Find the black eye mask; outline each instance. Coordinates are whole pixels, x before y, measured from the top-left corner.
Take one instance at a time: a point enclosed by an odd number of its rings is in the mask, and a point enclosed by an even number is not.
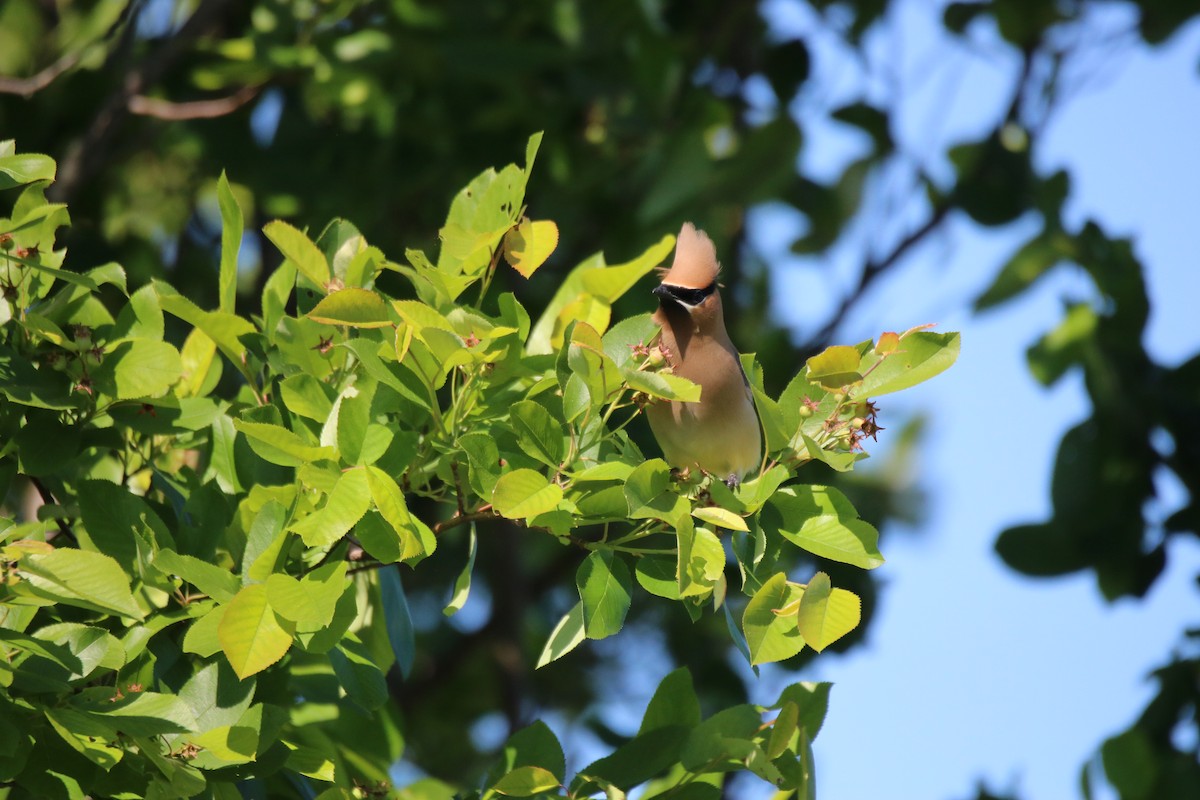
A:
[[[695,307],[699,305],[716,290],[716,283],[714,282],[705,287],[697,289],[683,287],[667,284],[662,284],[654,289],[653,293],[666,301],[673,301],[683,305]]]

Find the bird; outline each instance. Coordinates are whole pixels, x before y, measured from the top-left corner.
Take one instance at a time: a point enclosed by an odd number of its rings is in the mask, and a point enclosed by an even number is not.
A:
[[[661,283],[652,290],[660,305],[651,318],[661,329],[660,347],[674,374],[694,382],[702,388],[699,402],[657,401],[646,408],[649,425],[668,463],[680,470],[698,469],[717,477],[733,489],[759,465],[762,449],[761,432],[750,385],[740,364],[739,355],[726,330],[717,278],[720,267],[712,240],[688,221],[679,232],[672,266],[662,274]]]

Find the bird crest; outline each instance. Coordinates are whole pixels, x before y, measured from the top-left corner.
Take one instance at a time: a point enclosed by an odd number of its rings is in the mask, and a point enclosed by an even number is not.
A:
[[[693,289],[701,289],[712,285],[716,280],[720,267],[716,257],[715,247],[707,234],[696,229],[692,222],[685,222],[677,238],[674,261],[669,269],[660,269],[659,273],[662,283]]]

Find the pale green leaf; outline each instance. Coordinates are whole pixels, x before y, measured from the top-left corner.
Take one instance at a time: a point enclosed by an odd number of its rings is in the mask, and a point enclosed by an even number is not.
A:
[[[217,197],[222,221],[221,252],[219,272],[219,302],[218,307],[220,311],[232,313],[235,309],[238,275],[238,258],[244,230],[244,221],[240,207],[231,189],[224,171],[222,171],[217,184]]]
[[[127,399],[153,396],[162,394],[178,381],[182,373],[182,363],[179,352],[167,342],[145,339],[125,340],[101,357],[101,363],[90,373],[97,392],[119,399]]]
[[[540,668],[562,657],[579,645],[586,638],[585,633],[583,605],[582,601],[574,606],[557,624],[551,633],[535,667]]]
[[[165,549],[158,552],[153,561],[154,567],[165,573],[177,576],[197,589],[204,594],[220,602],[226,602],[232,599],[241,587],[241,580],[231,572],[189,555],[176,553],[172,550]]]
[[[703,522],[707,522],[721,528],[746,532],[750,531],[744,518],[720,506],[705,506],[692,509],[692,515]]]
[[[320,447],[307,444],[299,435],[278,425],[235,419],[233,423],[234,428],[245,436],[252,449],[262,458],[272,463],[287,467],[298,467],[312,461],[336,458],[336,449],[332,447]]]
[[[749,601],[743,615],[743,628],[753,664],[771,663],[791,658],[803,649],[805,641],[797,628],[795,615],[776,613],[801,599],[802,591],[788,583],[786,574],[781,572],[768,579]]]
[[[687,402],[698,402],[701,397],[701,386],[682,377],[663,372],[651,372],[640,370],[630,364],[625,364],[620,369],[627,385],[632,389],[660,399]]]
[[[861,356],[856,348],[844,345],[834,345],[807,360],[808,379],[816,382],[828,389],[835,390],[861,380],[860,368]]]
[[[538,766],[528,765],[517,768],[503,776],[492,788],[496,792],[507,796],[522,797],[527,797],[557,789],[561,784],[552,772]]]
[[[373,328],[386,327],[392,324],[382,297],[375,292],[360,288],[350,287],[333,292],[325,297],[307,314],[308,318],[322,324],[343,325],[359,328]]]
[[[477,535],[474,525],[472,524],[469,537],[468,556],[466,563],[456,578],[451,597],[442,612],[447,616],[451,616],[463,608],[469,597],[473,568],[475,561],[477,549]]]
[[[861,601],[856,595],[849,591],[832,587],[828,575],[823,572],[817,572],[803,591],[796,617],[796,624],[806,643],[818,652],[856,628],[861,618]]]
[[[366,468],[354,468],[343,472],[322,507],[293,523],[288,529],[301,536],[307,546],[314,547],[325,547],[339,540],[363,517],[372,502]]]
[[[129,576],[116,560],[102,553],[73,549],[56,549],[50,553],[24,555],[19,562],[22,577],[38,594],[67,604],[142,620],[145,615],[135,602],[130,589]]]
[[[509,230],[503,241],[503,251],[506,261],[525,278],[529,278],[541,266],[557,247],[559,239],[559,232],[556,224],[552,221],[532,221],[525,219],[516,227]]]
[[[926,331],[918,331],[902,337],[896,351],[885,356],[870,354],[864,359],[864,372],[870,366],[869,373],[864,375],[862,384],[856,391],[856,396],[880,396],[911,387],[935,376],[951,366],[956,360],[960,350],[961,338],[959,333],[937,333]]]
[[[522,468],[505,473],[497,480],[492,496],[492,502],[495,509],[500,515],[510,519],[526,519],[554,509],[562,499],[562,491],[560,487],[549,482],[545,476],[531,469]]]
[[[252,584],[243,588],[226,607],[218,627],[218,635],[222,649],[237,675],[242,679],[259,672],[280,660],[290,647],[294,628],[293,624],[279,616],[268,603],[267,587],[263,584]]]
[[[325,290],[331,279],[330,267],[323,253],[305,234],[282,220],[276,220],[266,224],[263,229],[264,233],[287,259],[293,263],[299,272],[320,289]]]

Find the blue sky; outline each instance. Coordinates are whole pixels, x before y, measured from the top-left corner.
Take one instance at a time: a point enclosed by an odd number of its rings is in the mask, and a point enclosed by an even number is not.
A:
[[[1153,692],[1148,673],[1168,656],[1185,626],[1200,623],[1194,577],[1200,568],[1200,546],[1179,541],[1171,551],[1169,569],[1144,602],[1104,603],[1090,574],[1043,582],[1024,579],[1007,569],[991,550],[996,533],[1011,524],[1043,520],[1049,513],[1048,487],[1056,445],[1063,431],[1089,414],[1080,378],[1071,373],[1050,391],[1037,386],[1025,367],[1024,349],[1060,319],[1063,299],[1088,297],[1086,285],[1069,267],[1050,277],[1021,301],[978,318],[970,314],[966,301],[984,288],[1000,264],[1033,229],[1021,223],[988,232],[954,219],[947,232],[915,251],[902,271],[879,286],[838,333],[847,343],[928,321],[963,333],[962,357],[950,372],[885,405],[884,417],[924,409],[932,421],[921,459],[921,481],[932,493],[922,536],[891,535],[885,540],[882,603],[867,644],[846,656],[824,656],[798,677],[836,682],[828,721],[817,742],[818,784],[822,798],[968,798],[982,779],[995,791],[1017,790],[1025,800],[1079,797],[1079,769],[1106,737],[1130,724]],[[1056,114],[1039,149],[1039,168],[1069,167],[1074,181],[1068,220],[1097,219],[1113,234],[1131,236],[1147,270],[1152,312],[1146,343],[1154,357],[1171,365],[1200,350],[1200,326],[1193,307],[1200,292],[1196,221],[1200,203],[1200,82],[1196,74],[1200,27],[1194,24],[1158,51],[1133,46],[1093,52],[1075,95]],[[1006,102],[1013,61],[999,44],[970,48],[938,38],[937,19],[922,2],[906,2],[892,22],[905,35],[872,42],[878,62],[891,64],[888,80],[856,73],[803,10],[783,2],[767,4],[780,28],[817,37],[817,96],[799,102],[825,104],[899,86],[910,98],[897,135],[936,175],[941,144],[980,134]],[[792,219],[768,212],[755,217],[755,240],[777,268],[777,312],[800,332],[812,330],[841,295],[862,257],[861,244],[851,244],[822,262],[786,256]],[[860,144],[841,129],[812,127],[805,168],[832,176]],[[778,683],[798,676],[769,673],[758,700],[771,700]],[[1117,12],[1100,21],[1115,28],[1130,21]],[[1163,485],[1165,498],[1178,497],[1178,487]]]

